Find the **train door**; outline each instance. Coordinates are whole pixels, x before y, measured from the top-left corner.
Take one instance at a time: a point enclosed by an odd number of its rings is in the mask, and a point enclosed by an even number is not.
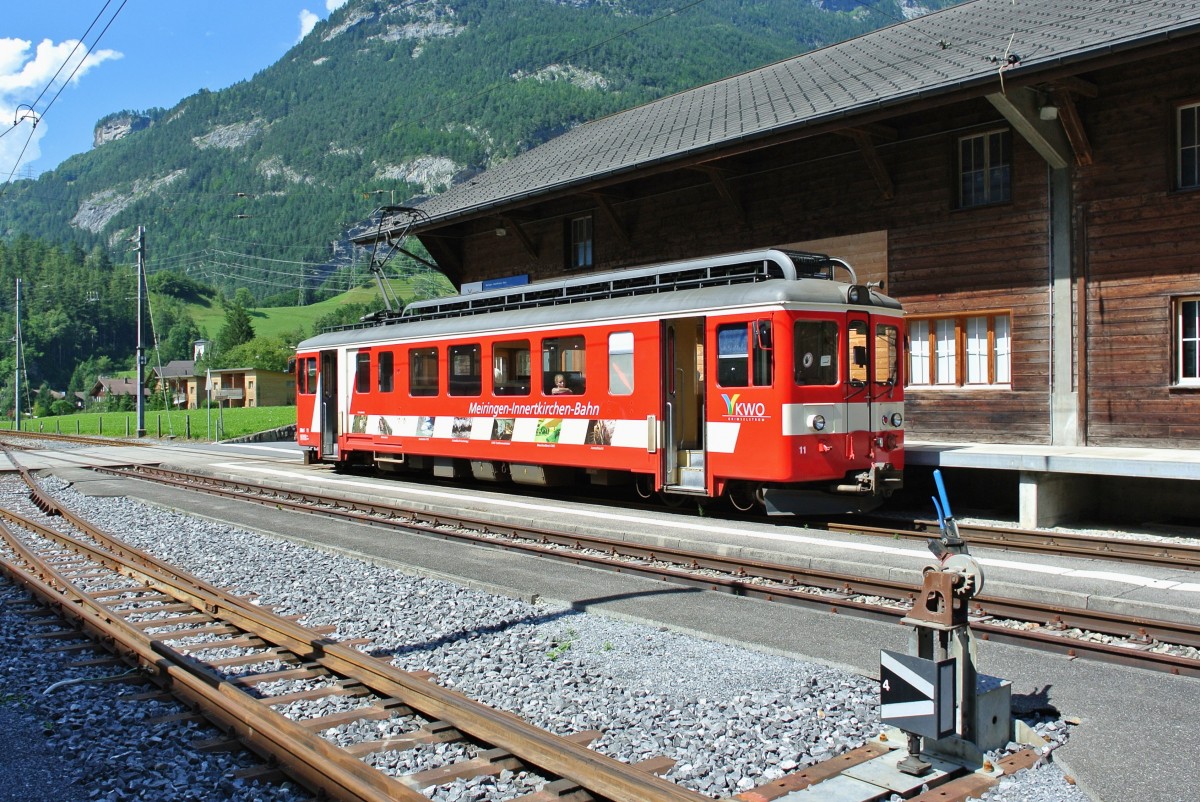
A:
[[[846,413],[847,431],[851,438],[852,449],[858,453],[867,453],[881,414],[888,412],[883,406],[898,392],[899,348],[899,331],[894,320],[858,312],[848,314],[847,372]]]
[[[338,438],[339,432],[338,389],[337,350],[320,351],[320,369],[318,381],[318,389],[321,429],[321,459],[336,459],[339,455]]]
[[[704,380],[704,317],[665,320],[662,324],[663,406],[662,410],[663,432],[663,484],[665,489],[678,493],[707,494],[704,430],[705,411]]]

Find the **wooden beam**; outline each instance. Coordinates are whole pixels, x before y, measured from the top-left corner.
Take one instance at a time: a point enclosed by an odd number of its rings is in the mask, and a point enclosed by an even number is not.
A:
[[[863,129],[848,129],[848,133],[856,143],[871,173],[884,200],[892,200],[894,196],[894,185],[886,168],[875,147],[872,135]]]
[[[618,217],[615,210],[612,206],[607,197],[601,193],[594,192],[588,193],[594,200],[597,206],[610,225],[616,232],[624,245],[627,247],[631,245],[631,239],[628,231],[623,223]]]
[[[1042,120],[1039,116],[1039,94],[1035,89],[1021,88],[987,95],[987,99],[1025,140],[1038,152],[1052,169],[1065,169],[1073,159],[1071,145],[1057,120]]]
[[[539,258],[536,246],[524,231],[519,223],[510,215],[504,215],[499,215],[500,222],[503,228],[510,231],[516,236],[530,256],[535,259]]]
[[[1076,165],[1083,166],[1091,165],[1093,160],[1092,149],[1075,104],[1072,92],[1066,89],[1056,88],[1051,91],[1050,96],[1058,110],[1058,118],[1068,139],[1074,151]]]
[[[744,227],[747,221],[744,207],[733,191],[725,177],[726,171],[710,165],[704,164],[695,168],[706,174],[709,180],[717,191],[719,195],[733,211],[738,223]]]

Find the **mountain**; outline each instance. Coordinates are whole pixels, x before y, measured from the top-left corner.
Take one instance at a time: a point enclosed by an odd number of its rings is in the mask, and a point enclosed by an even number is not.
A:
[[[655,0],[350,0],[274,65],[220,92],[200,91],[169,109],[119,110],[97,122],[94,150],[77,155],[38,179],[14,182],[0,199],[0,242],[27,236],[91,252],[99,246],[115,261],[128,261],[128,241],[139,225],[146,227],[149,271],[174,270],[227,291],[246,286],[259,301],[307,303],[323,281],[338,290],[350,285],[343,267],[365,257],[351,252],[346,235],[382,204],[405,203],[440,190],[584,122],[952,4],[955,0],[775,0],[686,0],[670,8]]]

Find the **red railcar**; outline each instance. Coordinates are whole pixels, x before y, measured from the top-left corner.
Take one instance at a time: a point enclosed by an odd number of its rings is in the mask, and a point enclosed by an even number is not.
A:
[[[902,312],[898,302],[856,281],[848,264],[821,255],[763,250],[533,284],[412,304],[398,317],[367,326],[321,334],[302,342],[297,349],[297,438],[311,461],[373,465],[382,470],[429,472],[435,475],[543,485],[636,483],[640,493],[672,499],[725,497],[742,510],[762,505],[771,513],[824,514],[871,509],[902,485],[903,464]]]

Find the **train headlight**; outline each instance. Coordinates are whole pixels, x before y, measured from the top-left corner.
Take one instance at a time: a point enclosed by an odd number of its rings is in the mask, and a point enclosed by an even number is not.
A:
[[[809,427],[816,431],[823,431],[826,426],[826,419],[821,415],[813,415],[808,418],[808,423]]]
[[[891,425],[895,428],[900,428],[903,422],[903,417],[901,413],[895,411],[890,417],[889,421]]]

